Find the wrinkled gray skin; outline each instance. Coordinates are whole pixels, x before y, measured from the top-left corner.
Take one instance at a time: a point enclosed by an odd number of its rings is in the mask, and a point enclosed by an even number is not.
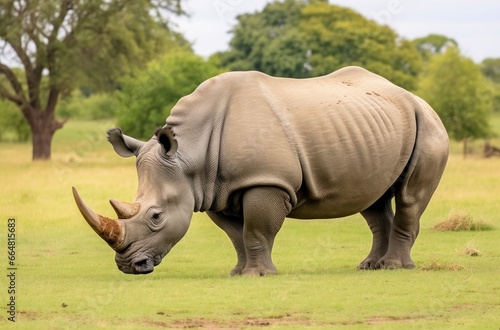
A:
[[[191,94],[181,99],[173,109],[164,126],[146,143],[124,135],[119,129],[109,130],[108,138],[120,156],[136,156],[139,185],[134,205],[111,201],[121,220],[110,220],[92,213],[75,192],[77,203],[91,225],[116,251],[116,264],[125,273],[149,273],[184,235],[188,229],[192,212],[205,211],[216,224],[227,233],[235,248],[238,261],[231,274],[263,275],[278,272],[270,257],[274,239],[286,217],[301,219],[321,219],[342,217],[361,212],[373,234],[372,250],[359,265],[359,269],[415,267],[409,254],[419,232],[419,220],[441,178],[448,156],[448,137],[440,119],[426,102],[383,78],[358,67],[347,67],[326,76],[302,80],[271,77],[257,72],[238,72],[226,73],[205,81]],[[390,204],[395,197],[395,215]]]

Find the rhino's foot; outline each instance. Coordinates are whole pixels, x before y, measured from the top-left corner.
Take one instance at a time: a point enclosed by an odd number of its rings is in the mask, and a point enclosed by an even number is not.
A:
[[[378,269],[377,265],[380,260],[384,258],[383,257],[386,253],[387,252],[387,248],[372,248],[372,250],[364,260],[358,265],[357,269],[364,270],[371,270]]]
[[[367,258],[358,265],[357,269],[362,270],[372,270],[377,269],[376,267],[378,260],[378,259]]]
[[[410,260],[402,261],[398,259],[386,259],[382,258],[382,259],[378,261],[375,267],[377,269],[399,269],[397,268],[411,269],[415,267],[414,263]]]
[[[237,265],[231,270],[230,275],[231,276],[241,275],[243,271],[244,267],[244,265],[242,266],[238,264],[239,265]]]
[[[242,275],[247,276],[264,276],[272,274],[277,274],[278,272],[276,268],[274,267],[270,268],[262,267],[246,267],[241,273]]]

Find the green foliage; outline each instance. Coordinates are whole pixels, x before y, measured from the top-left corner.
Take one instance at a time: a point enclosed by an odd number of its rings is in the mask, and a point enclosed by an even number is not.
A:
[[[258,70],[275,76],[304,77],[323,75],[347,65],[359,65],[380,74],[405,88],[412,89],[416,88],[416,77],[421,67],[421,58],[415,46],[410,42],[401,38],[389,26],[382,26],[350,9],[328,4],[328,1],[303,1],[288,0],[281,2],[274,2],[267,5],[262,12],[238,16],[238,23],[234,29],[229,51],[217,54],[222,64],[232,70]]]
[[[489,58],[484,60],[481,64],[481,69],[484,75],[488,78],[493,82],[492,88],[493,98],[493,110],[496,112],[500,112],[500,58]]]
[[[415,45],[419,51],[425,61],[428,61],[432,56],[443,53],[449,47],[458,47],[458,43],[454,39],[447,37],[443,35],[433,34],[426,35],[428,36],[415,39],[412,41]]]
[[[304,37],[300,32],[298,28],[299,21],[304,3],[288,0],[281,3],[275,2],[268,4],[261,13],[245,14],[238,17],[238,23],[233,30],[234,35],[230,43],[231,51],[219,54],[222,64],[232,70],[257,70],[277,76],[303,77],[309,75],[304,65],[307,60],[307,44]]]
[[[483,60],[481,64],[481,69],[484,75],[489,78],[489,79],[495,83],[499,83],[500,85],[500,58],[488,58],[484,60]]]
[[[500,112],[500,83],[498,84],[494,84],[492,85],[493,101],[493,111],[498,112]]]
[[[104,93],[90,94],[87,98],[80,90],[76,90],[71,96],[60,102],[58,110],[59,115],[64,118],[93,119],[106,119],[115,117],[115,113],[120,104],[118,99],[117,92]]]
[[[123,81],[120,97],[121,105],[117,112],[118,124],[127,134],[138,138],[149,139],[155,128],[163,125],[172,108],[180,98],[192,92],[203,81],[222,72],[212,64],[186,50],[177,50],[169,53],[163,57],[150,63],[147,69],[129,77]]]
[[[158,54],[179,44],[188,44],[181,35],[169,29],[168,25],[159,25],[150,12],[156,8],[152,1],[141,0],[128,2],[123,9],[113,16],[109,17],[97,15],[89,22],[84,23],[87,28],[93,25],[100,26],[98,30],[89,28],[78,35],[77,43],[79,47],[68,52],[68,59],[72,64],[75,60],[78,64],[76,68],[80,74],[80,82],[101,89],[114,89],[116,85],[116,79],[137,69],[144,67],[144,63],[153,58]],[[74,70],[71,74],[75,74]]]
[[[28,124],[17,106],[6,98],[5,99],[0,92],[0,141],[8,141],[25,142],[29,140],[30,134],[30,130]],[[23,71],[15,67],[12,72],[15,77],[19,79],[25,75]],[[7,79],[0,72],[0,86],[7,83]],[[44,78],[41,83],[47,83]]]
[[[15,57],[8,63],[0,61],[0,96],[17,105],[30,125],[33,138],[33,160],[48,160],[51,155],[51,143],[54,133],[64,126],[65,121],[59,121],[55,112],[58,101],[78,86],[84,85],[99,90],[114,90],[119,77],[144,67],[147,62],[158,54],[179,43],[180,35],[171,31],[163,16],[167,12],[181,13],[180,0],[139,0],[135,1],[113,0],[34,0],[30,1],[16,0],[0,0],[0,56]],[[13,67],[21,64],[25,74],[21,77],[17,77]]]
[[[24,142],[28,141],[30,135],[30,131],[28,125],[22,115],[18,108],[12,103],[7,101],[0,98],[0,141],[9,141]]]
[[[452,138],[460,141],[470,138],[480,138],[487,137],[490,133],[488,120],[492,107],[491,83],[485,79],[479,67],[471,60],[462,56],[457,48],[449,47],[446,52],[432,58],[420,84],[419,93],[438,113]]]
[[[140,0],[134,1],[112,0],[81,1],[71,0],[63,2],[56,0],[37,0],[31,1],[5,0],[0,3],[0,40],[4,41],[21,56],[30,56],[30,59],[20,58],[25,70],[32,69],[37,75],[41,69],[47,69],[51,87],[57,86],[60,90],[68,91],[75,87],[75,83],[91,85],[102,88],[114,88],[114,80],[120,76],[142,66],[145,60],[150,59],[158,53],[178,43],[186,43],[182,36],[172,31],[158,12],[162,9],[181,13],[180,0]],[[36,47],[28,47],[16,41],[22,38],[31,41]],[[23,10],[15,11],[16,6]],[[27,77],[32,80],[38,77]],[[29,20],[31,24],[24,24]]]

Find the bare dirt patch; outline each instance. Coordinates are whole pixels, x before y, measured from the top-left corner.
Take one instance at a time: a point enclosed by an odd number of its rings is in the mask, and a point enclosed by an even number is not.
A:
[[[41,317],[40,313],[35,312],[31,311],[19,311],[18,314],[19,314],[19,318],[23,319],[32,320],[36,320],[41,318]]]
[[[161,328],[184,329],[225,329],[230,330],[234,329],[257,328],[262,328],[274,326],[285,326],[289,325],[300,326],[309,326],[313,324],[311,320],[304,318],[294,317],[290,315],[280,315],[282,316],[264,317],[249,317],[239,320],[221,320],[202,318],[189,318],[180,320],[176,320],[168,322],[153,322],[149,321],[143,322],[147,325]]]
[[[366,324],[371,325],[377,325],[391,323],[402,323],[413,322],[419,320],[424,320],[429,318],[426,316],[405,317],[387,316],[378,316],[376,317],[368,318],[365,322]]]
[[[264,328],[278,326],[286,327],[291,326],[307,327],[316,325],[327,326],[346,326],[363,324],[370,325],[377,325],[393,323],[409,323],[421,320],[425,320],[430,317],[424,316],[379,316],[368,318],[363,321],[343,322],[325,323],[319,323],[306,318],[296,317],[289,315],[269,317],[249,317],[238,320],[221,320],[201,318],[189,318],[180,320],[176,320],[168,322],[157,322],[145,321],[144,324],[151,327],[177,329],[212,329],[237,330],[251,328]]]

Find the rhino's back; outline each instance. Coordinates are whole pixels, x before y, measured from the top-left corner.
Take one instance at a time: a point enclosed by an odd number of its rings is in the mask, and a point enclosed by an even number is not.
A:
[[[290,194],[294,209],[290,216],[301,218],[313,218],[338,217],[359,212],[373,203],[393,184],[405,167],[413,150],[416,133],[414,96],[386,80],[363,69],[350,67],[323,77],[304,79],[275,78],[256,72],[224,74],[216,83],[212,82],[204,86],[202,92],[218,99],[210,101],[214,128],[221,137],[217,143],[218,159],[209,161],[217,164],[214,202],[213,207],[217,212],[229,206],[227,201],[237,193],[253,186],[279,186]]]

